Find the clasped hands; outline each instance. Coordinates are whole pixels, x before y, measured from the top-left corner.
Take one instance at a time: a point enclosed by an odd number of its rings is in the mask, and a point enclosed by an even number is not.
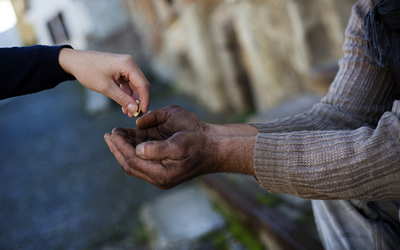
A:
[[[230,172],[254,175],[252,154],[255,140],[258,131],[254,126],[245,124],[229,125],[217,125],[205,123],[193,113],[178,106],[170,106],[151,111],[137,120],[136,124],[138,128],[115,128],[112,132],[105,135],[105,139],[111,151],[125,172],[130,175],[148,182],[162,189],[168,189],[193,178],[204,174],[222,172]]]

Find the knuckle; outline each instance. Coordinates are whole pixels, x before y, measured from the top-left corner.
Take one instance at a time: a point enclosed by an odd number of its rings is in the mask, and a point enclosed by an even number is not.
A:
[[[185,140],[181,140],[181,138],[175,137],[174,137],[169,140],[168,142],[168,146],[174,154],[174,158],[177,159],[184,159],[187,157],[188,153],[188,149],[189,149],[191,145],[186,142]]]
[[[147,116],[152,115],[156,115],[156,111],[155,110],[151,110],[145,115]]]
[[[163,156],[164,152],[162,151],[166,151],[165,150],[164,146],[156,146],[158,147],[153,147],[152,153],[154,154],[152,155]]]
[[[144,90],[149,90],[150,88],[151,87],[149,82],[147,81],[146,81],[142,84],[145,84],[142,86],[146,89]]]
[[[128,54],[122,54],[121,57],[123,62],[126,63],[133,63],[135,62],[133,56],[132,56]]]
[[[177,105],[169,105],[168,108],[171,109],[178,109],[181,107]]]
[[[131,168],[134,169],[135,163],[133,158],[129,158],[127,159],[126,160],[126,165],[124,171],[125,169],[128,170]]]
[[[176,152],[175,150],[175,154],[177,158],[178,159],[186,159],[188,155],[187,152],[186,152],[180,148],[177,148]]]
[[[124,103],[126,100],[126,96],[124,95],[117,95],[114,100],[116,100],[114,101],[120,104]]]

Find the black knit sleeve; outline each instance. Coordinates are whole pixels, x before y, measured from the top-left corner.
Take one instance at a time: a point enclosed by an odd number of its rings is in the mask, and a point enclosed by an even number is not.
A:
[[[66,47],[73,48],[68,45],[54,46],[34,45],[36,46],[21,47],[0,48],[0,99],[33,93],[52,88],[64,81],[76,79],[71,75],[66,73],[61,67],[58,60],[59,53],[61,49]]]

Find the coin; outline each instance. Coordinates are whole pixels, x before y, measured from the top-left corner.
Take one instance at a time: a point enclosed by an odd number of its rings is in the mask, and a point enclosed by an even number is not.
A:
[[[133,116],[136,117],[140,114],[141,110],[140,100],[136,100],[136,102],[138,106],[137,111],[133,113]]]

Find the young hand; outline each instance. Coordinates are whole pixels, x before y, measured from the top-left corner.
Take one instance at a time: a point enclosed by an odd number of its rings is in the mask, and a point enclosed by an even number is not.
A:
[[[60,50],[59,58],[59,62],[64,71],[74,76],[81,84],[87,88],[105,95],[112,99],[122,106],[123,112],[132,118],[134,113],[137,109],[137,105],[135,100],[140,99],[141,103],[141,108],[144,113],[148,112],[150,101],[149,93],[150,85],[136,64],[134,58],[129,55],[125,55],[91,51],[81,51],[68,48],[64,48]]]

